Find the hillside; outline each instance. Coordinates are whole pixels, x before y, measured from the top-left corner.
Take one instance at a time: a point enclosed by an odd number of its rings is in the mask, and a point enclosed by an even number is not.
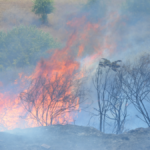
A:
[[[39,17],[35,15],[32,11],[32,8],[33,4],[32,0],[26,0],[22,1],[16,0],[0,0],[0,30],[7,31],[11,29],[16,26],[23,25],[33,25],[42,30],[46,32],[49,32],[61,42],[65,41],[68,38],[66,34],[66,29],[62,28],[66,25],[66,20],[67,15],[70,15],[79,11],[82,6],[82,4],[85,4],[87,0],[75,0],[77,1],[69,0],[55,0],[54,3],[55,11],[51,14],[48,15],[49,25],[42,25],[40,21],[39,22]],[[65,35],[65,40],[64,37],[64,33]]]
[[[150,135],[150,130],[148,127],[147,129],[141,128],[137,129],[121,135],[105,134],[103,134],[97,130],[93,128],[73,125],[55,125],[53,126],[45,127],[41,127],[26,129],[17,129],[13,130],[9,133],[3,132],[0,133],[0,149],[3,150],[21,150],[19,149],[26,150],[47,150],[45,149],[52,150],[149,150],[150,148],[150,141],[149,143]]]

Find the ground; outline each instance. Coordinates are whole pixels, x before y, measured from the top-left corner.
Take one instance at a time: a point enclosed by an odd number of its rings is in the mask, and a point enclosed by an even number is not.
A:
[[[52,150],[149,150],[150,148],[150,128],[145,129],[143,128],[136,129],[123,134],[118,135],[108,134],[104,134],[100,132],[96,129],[90,127],[86,127],[73,125],[52,125],[54,126],[45,127],[41,127],[26,129],[16,129],[8,132],[0,132],[0,149],[3,150],[47,150],[45,149]]]

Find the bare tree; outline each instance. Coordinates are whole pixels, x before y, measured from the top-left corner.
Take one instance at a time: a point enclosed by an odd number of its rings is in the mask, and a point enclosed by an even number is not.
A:
[[[81,80],[72,81],[72,76],[62,75],[63,76],[58,76],[58,74],[54,75],[51,80],[47,74],[47,77],[40,76],[36,79],[32,80],[31,85],[27,91],[20,94],[20,98],[23,106],[28,113],[29,118],[35,121],[38,125],[45,126],[51,125],[55,123],[55,124],[60,122],[63,123],[67,123],[67,121],[65,118],[65,114],[69,112],[76,111],[78,111],[79,107],[79,104],[83,102],[84,101],[85,91],[81,89]],[[63,122],[59,119],[62,119],[63,117]]]
[[[150,65],[150,54],[146,54],[139,57],[139,58],[135,60],[133,64],[129,63],[125,66],[124,64],[124,69],[127,73],[123,78],[123,90],[127,97],[130,101],[135,107],[138,112],[143,116],[141,117],[140,118],[137,114],[137,117],[143,121],[150,127],[150,117],[147,106],[148,106],[148,103],[150,103]]]
[[[104,58],[101,58],[105,61],[104,62],[100,61],[96,71],[95,75],[93,79],[93,83],[97,93],[97,97],[98,109],[97,108],[93,108],[99,113],[93,115],[98,116],[100,117],[99,124],[99,129],[101,132],[105,132],[105,128],[106,118],[108,112],[110,108],[111,103],[108,100],[108,95],[109,95],[108,91],[109,83],[112,77],[112,70],[116,72],[119,67],[121,67],[116,63],[119,62],[120,62],[120,60],[112,62],[112,63],[108,60]]]
[[[118,134],[120,134],[126,131],[125,128],[125,124],[127,116],[127,109],[129,105],[129,101],[125,94],[123,93],[122,86],[123,74],[124,76],[122,69],[119,69],[115,77],[111,83],[108,90],[108,101],[110,104],[110,108],[109,110],[111,114],[111,116],[107,114],[106,113],[106,117],[114,121],[114,126],[113,133]]]

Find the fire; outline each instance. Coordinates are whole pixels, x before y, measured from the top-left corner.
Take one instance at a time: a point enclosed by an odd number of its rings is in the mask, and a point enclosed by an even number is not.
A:
[[[63,124],[69,123],[73,122],[73,117],[77,114],[72,114],[71,111],[79,109],[79,102],[80,100],[78,96],[76,96],[75,91],[72,85],[75,79],[80,79],[85,76],[83,72],[81,74],[80,70],[86,66],[90,67],[95,60],[99,59],[107,49],[109,54],[112,54],[116,46],[113,42],[111,38],[108,33],[101,38],[104,38],[103,43],[99,43],[98,39],[101,40],[96,33],[103,33],[103,30],[107,30],[107,28],[114,26],[119,18],[118,16],[113,18],[113,14],[111,14],[109,19],[114,19],[113,22],[108,22],[108,24],[104,26],[101,25],[101,20],[97,23],[90,23],[86,17],[86,16],[79,18],[74,19],[66,23],[73,31],[66,45],[63,49],[59,50],[55,50],[52,56],[48,59],[42,59],[37,65],[33,73],[29,76],[27,76],[23,73],[19,73],[19,78],[13,82],[19,89],[21,88],[23,92],[21,93],[16,89],[15,94],[10,91],[0,93],[0,130],[19,128],[23,128],[41,126],[45,126],[58,123]],[[4,86],[2,82],[0,82],[0,87]],[[28,82],[31,82],[30,86],[29,86]],[[96,35],[96,37],[93,36]]]
[[[82,45],[80,45],[79,48],[78,56],[79,58],[82,54],[84,50],[84,46]]]
[[[23,104],[29,112],[30,108],[31,110],[32,111],[28,117],[29,123],[29,125],[38,126],[40,125],[45,126],[58,123],[63,124],[70,122],[73,122],[73,119],[69,112],[70,111],[71,111],[73,106],[76,111],[79,107],[78,103],[79,99],[79,98],[74,96],[71,92],[71,84],[74,77],[74,71],[75,71],[79,68],[79,64],[72,59],[67,56],[69,54],[65,52],[68,51],[69,47],[66,48],[61,51],[57,50],[56,50],[53,56],[48,60],[41,60],[38,64],[35,70],[35,71],[31,76],[32,79],[36,79],[33,83],[28,90],[21,95],[21,99],[23,100]],[[65,54],[64,58],[62,56]]]
[[[20,125],[19,112],[21,112],[22,111],[19,105],[19,102],[17,96],[15,94],[11,94],[7,92],[3,94],[1,92],[0,97],[0,116],[1,120],[0,122],[1,130],[12,129],[12,128],[20,126],[21,124]]]

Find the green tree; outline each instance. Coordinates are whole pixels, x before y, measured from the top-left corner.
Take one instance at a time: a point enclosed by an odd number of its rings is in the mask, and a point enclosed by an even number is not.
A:
[[[52,13],[54,9],[53,4],[53,0],[35,0],[34,5],[32,11],[36,14],[41,16],[41,19],[43,23],[47,21],[47,14],[48,14]]]
[[[57,48],[59,47],[59,43],[57,43],[56,39],[55,39],[48,33],[42,32],[44,31],[39,30],[35,27],[29,26],[21,26],[14,28],[7,32],[0,31],[0,70],[1,70],[13,67],[21,68],[27,66],[34,66],[40,59],[42,57],[46,58],[50,56],[50,54],[46,53],[46,51],[52,49]]]

